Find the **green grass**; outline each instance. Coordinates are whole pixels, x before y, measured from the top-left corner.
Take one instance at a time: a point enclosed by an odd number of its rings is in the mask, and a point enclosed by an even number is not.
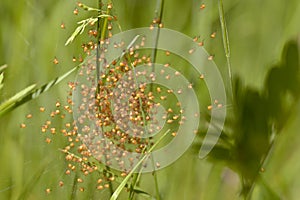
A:
[[[79,173],[65,174],[66,166],[65,155],[60,150],[68,143],[66,137],[40,132],[43,123],[50,118],[50,111],[55,110],[56,101],[66,102],[68,89],[67,82],[75,80],[74,74],[69,76],[34,99],[29,101],[24,100],[22,105],[0,116],[0,199],[110,199],[110,192],[106,190],[98,191],[93,184],[99,175],[95,174],[87,177],[82,185],[75,180],[83,174]],[[72,62],[73,56],[84,55],[81,51],[81,41],[90,39],[84,34],[77,36],[73,42],[66,46],[66,42],[78,25],[77,22],[90,17],[90,13],[79,9],[78,16],[72,14],[77,1],[45,1],[22,0],[12,3],[7,0],[2,0],[0,11],[0,66],[7,64],[7,68],[0,71],[4,73],[3,86],[0,90],[0,104],[32,84],[39,88],[79,65]],[[231,70],[234,78],[238,76],[243,83],[243,90],[249,87],[261,94],[265,86],[265,80],[271,68],[281,62],[283,46],[291,39],[299,40],[300,28],[299,24],[300,12],[300,3],[296,0],[292,0],[287,3],[279,1],[243,1],[232,0],[223,2],[224,12],[220,22],[226,20],[230,51]],[[155,172],[161,199],[186,199],[190,200],[209,199],[239,199],[239,193],[242,188],[237,173],[224,166],[225,155],[217,162],[207,159],[199,160],[198,155],[198,140],[175,164]],[[300,116],[299,103],[294,103],[288,119],[280,130],[264,166],[264,172],[260,174],[263,184],[256,185],[253,189],[252,199],[275,199],[276,195],[284,199],[297,199],[300,185],[299,169],[300,137],[298,133]],[[229,51],[227,41],[224,50],[222,29],[220,23],[218,1],[196,1],[164,0],[163,22],[165,27],[183,32],[192,38],[199,35],[209,53],[215,55],[214,59],[226,82],[228,78],[227,60]],[[125,1],[113,1],[115,5],[113,13],[117,15],[119,23],[123,30],[150,25],[155,14],[157,1],[123,0]],[[135,195],[139,199],[150,199],[148,194],[156,196],[155,182],[152,174],[144,174],[138,187],[145,192]],[[52,124],[59,129],[67,122],[72,120],[70,116],[63,120],[55,119]],[[120,199],[127,199],[128,193],[119,189]],[[97,1],[85,1],[87,5],[96,7]],[[42,113],[38,110],[40,106],[46,107],[46,112]],[[212,32],[216,32],[216,39],[209,38]],[[58,66],[52,63],[55,57],[59,60]],[[78,191],[81,186],[85,186],[86,192]],[[20,129],[20,123],[26,123],[26,128]],[[66,29],[60,29],[61,22],[65,23]],[[50,145],[45,142],[46,138],[52,138]],[[25,118],[28,113],[33,115],[32,119]],[[205,9],[199,10],[202,3],[206,5]],[[59,181],[63,181],[65,186],[59,187]],[[51,194],[46,193],[46,188],[51,188]],[[113,183],[114,190],[118,187],[118,183]],[[119,32],[116,25],[113,30]],[[283,107],[288,107],[289,103],[285,103]],[[258,102],[252,101],[253,107]],[[159,54],[157,59],[163,59]],[[35,92],[30,89],[31,95]],[[230,132],[232,127],[227,127]]]

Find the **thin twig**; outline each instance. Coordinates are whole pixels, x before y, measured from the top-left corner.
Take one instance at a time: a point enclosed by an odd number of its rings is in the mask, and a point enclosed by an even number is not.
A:
[[[225,17],[223,5],[223,1],[221,0],[219,0],[219,6],[218,4],[219,10],[219,14],[221,26],[222,32],[222,36],[224,49],[227,61],[228,74],[229,78],[229,84],[228,84],[230,96],[230,102],[234,101],[233,100],[233,93],[232,76],[231,68],[230,53],[230,48],[228,34]]]

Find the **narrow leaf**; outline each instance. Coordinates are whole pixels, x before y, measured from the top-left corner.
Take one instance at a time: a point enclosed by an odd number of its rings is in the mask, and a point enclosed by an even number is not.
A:
[[[2,72],[0,75],[0,90],[1,90],[3,86],[2,82],[4,77],[3,73]]]
[[[102,10],[92,7],[90,7],[82,3],[81,2],[80,8],[81,6],[84,10],[91,11],[97,11],[98,12]]]
[[[59,77],[56,78],[48,83],[37,89],[34,89],[36,85],[35,84],[30,86],[26,88],[9,99],[0,105],[0,117],[10,111],[27,102],[39,96],[43,93],[47,91],[51,88],[56,85],[72,73],[78,69],[81,65],[78,65],[67,72],[63,75]]]
[[[153,200],[155,200],[157,199],[150,194],[142,190],[141,188],[136,187],[133,189],[133,193],[134,191],[135,193],[145,197],[145,198]]]
[[[169,130],[165,132],[154,145],[150,148],[148,153],[143,156],[140,160],[134,167],[130,172],[124,179],[122,182],[115,191],[111,197],[110,200],[117,200],[118,197],[132,175],[139,166],[147,159],[149,155],[162,140],[168,133],[171,130]]]
[[[22,100],[26,98],[34,89],[36,85],[34,84],[30,86],[29,86],[16,94],[12,97],[0,105],[0,116],[4,115],[4,114],[18,106],[18,104],[22,104]]]
[[[50,162],[49,162],[41,164],[40,168],[35,170],[35,171],[31,173],[34,173],[31,179],[27,181],[25,182],[27,182],[24,186],[22,192],[18,198],[19,199],[28,199],[31,193],[34,188],[38,187],[39,182],[42,177],[45,173],[46,170],[47,172],[47,167],[49,166],[53,166],[57,160],[55,159],[54,159]]]
[[[81,31],[84,30],[83,25],[81,25],[77,27],[73,33],[68,39],[65,44],[65,46],[66,46],[73,41],[78,34],[80,34]]]
[[[103,18],[112,17],[111,15],[103,14],[101,15],[100,15],[95,18],[90,18],[77,22],[77,24],[82,24],[80,25],[79,25],[68,39],[65,44],[65,46],[66,46],[72,42],[76,37],[84,32],[86,26],[90,24],[96,23],[98,20],[98,18]]]
[[[222,33],[222,37],[224,49],[227,61],[228,79],[228,89],[230,96],[230,101],[234,100],[233,99],[233,92],[232,75],[231,67],[230,54],[230,47],[228,35],[228,32],[226,24],[225,15],[223,5],[223,1],[221,0],[219,0],[219,6],[218,4],[219,10],[219,14],[221,27]]]
[[[3,70],[4,72],[4,69],[8,68],[7,67],[6,63],[5,65],[0,66],[0,74]]]

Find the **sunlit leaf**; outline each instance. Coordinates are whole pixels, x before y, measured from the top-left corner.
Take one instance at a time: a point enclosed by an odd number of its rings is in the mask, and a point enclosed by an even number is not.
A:
[[[33,89],[37,86],[34,84],[26,88],[9,99],[1,104],[0,105],[0,117],[10,111],[27,102],[39,96],[43,93],[47,91],[51,88],[59,83],[72,73],[78,69],[80,65],[73,68],[60,77],[58,77],[39,88],[37,89]]]
[[[4,65],[0,66],[0,91],[3,87],[3,82],[2,84],[4,77],[4,73],[3,72],[6,67],[7,69],[7,65]]]
[[[31,94],[36,86],[34,83],[33,85],[29,86],[16,94],[12,97],[6,101],[1,104],[0,105],[0,116],[1,116],[20,105],[27,101],[28,100],[24,100],[29,98],[27,97],[32,95]]]
[[[2,72],[0,75],[0,90],[1,90],[3,86],[2,82],[4,77],[4,74]]]
[[[1,66],[0,67],[0,73],[5,70],[3,69],[6,69],[7,67],[7,65],[3,65]]]
[[[110,15],[102,14],[104,15],[99,15],[98,17],[94,18],[90,18],[77,22],[77,24],[80,24],[75,30],[72,34],[68,39],[65,44],[66,47],[69,43],[70,43],[79,35],[83,33],[87,25],[88,26],[90,24],[96,23],[100,17],[101,18],[113,17]]]

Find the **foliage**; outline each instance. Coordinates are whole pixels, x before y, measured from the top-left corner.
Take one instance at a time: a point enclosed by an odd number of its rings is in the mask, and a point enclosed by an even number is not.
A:
[[[292,158],[297,157],[299,152],[296,143],[300,138],[295,133],[299,127],[290,128],[294,118],[298,117],[299,95],[299,45],[295,39],[287,42],[292,36],[299,33],[297,13],[293,16],[285,13],[296,13],[300,7],[298,1],[293,1],[274,16],[274,10],[281,10],[282,5],[278,0],[269,4],[265,2],[266,11],[262,15],[259,1],[247,2],[227,1],[223,9],[222,1],[216,2],[183,1],[131,2],[127,1],[121,2],[108,1],[96,6],[89,6],[78,2],[80,20],[64,15],[65,10],[71,12],[74,7],[70,2],[34,2],[26,0],[12,8],[6,0],[0,11],[13,11],[7,15],[3,15],[3,22],[0,35],[10,40],[1,39],[1,62],[9,65],[0,67],[0,88],[2,101],[0,105],[1,157],[5,162],[1,167],[0,198],[11,199],[61,198],[94,199],[121,199],[125,198],[134,199],[181,199],[185,198],[192,199],[227,199],[238,198],[237,191],[246,199],[258,197],[266,199],[296,198],[293,194],[298,192],[287,186],[300,184],[293,179],[297,174],[299,167],[288,161],[286,170],[275,174],[264,170],[272,168],[281,168],[280,160],[285,160],[290,152]],[[200,38],[219,66],[228,87],[228,91],[233,93],[232,105],[227,105],[228,113],[226,123],[218,143],[208,157],[208,161],[195,159],[203,138],[201,134],[208,127],[201,127],[197,140],[190,151],[173,165],[165,169],[148,174],[142,174],[130,172],[121,173],[107,167],[92,157],[82,161],[82,152],[86,153],[84,146],[76,143],[72,152],[72,142],[78,139],[76,134],[63,137],[57,133],[59,128],[73,134],[75,130],[65,128],[73,119],[68,108],[72,103],[67,104],[64,111],[57,100],[66,98],[66,90],[63,85],[53,88],[57,84],[66,81],[71,74],[86,64],[90,51],[101,47],[101,43],[108,35],[118,31],[107,29],[113,24],[126,29],[148,25],[155,13],[151,26],[159,27],[162,20],[167,27],[176,29],[192,37],[201,34]],[[61,69],[74,64],[70,61],[55,60],[56,65],[49,65],[49,57],[71,58],[79,52],[78,63],[61,76]],[[67,33],[60,33],[64,39],[55,39],[57,35],[54,30],[48,29],[66,20]],[[35,110],[38,104],[44,104],[48,108],[55,104],[54,111],[44,118]],[[149,53],[152,61],[165,59],[155,50]],[[274,66],[269,63],[277,60],[283,43],[284,47],[280,62]],[[204,110],[202,124],[209,123],[209,111]],[[235,184],[230,181],[236,172],[240,178],[240,183]],[[24,119],[30,129],[16,130],[18,123],[25,127]],[[52,80],[37,88],[38,81]],[[136,170],[147,157],[146,154],[135,167]],[[228,177],[226,167],[231,168],[234,172]],[[280,31],[280,34],[274,33],[274,26]],[[175,59],[171,61],[179,65],[181,61]],[[38,117],[29,122],[32,114]],[[88,176],[82,173],[93,169]],[[44,124],[43,120],[49,123],[49,117],[52,125]],[[232,82],[231,68],[235,75]],[[19,89],[24,85],[31,85],[23,89]],[[30,52],[22,58],[23,52]],[[222,67],[226,61],[228,67]],[[289,142],[289,136],[295,139]],[[186,69],[187,74],[194,74]],[[148,151],[154,150],[155,144]],[[80,170],[71,171],[73,167]],[[98,41],[91,45],[90,41]],[[65,119],[58,117],[67,115]],[[38,134],[41,127],[42,135]],[[204,92],[199,88],[199,94]],[[158,141],[164,139],[164,134]],[[80,44],[84,50],[80,51]],[[82,11],[88,11],[86,15]],[[281,149],[282,143],[285,148]],[[60,151],[56,154],[58,147]]]

